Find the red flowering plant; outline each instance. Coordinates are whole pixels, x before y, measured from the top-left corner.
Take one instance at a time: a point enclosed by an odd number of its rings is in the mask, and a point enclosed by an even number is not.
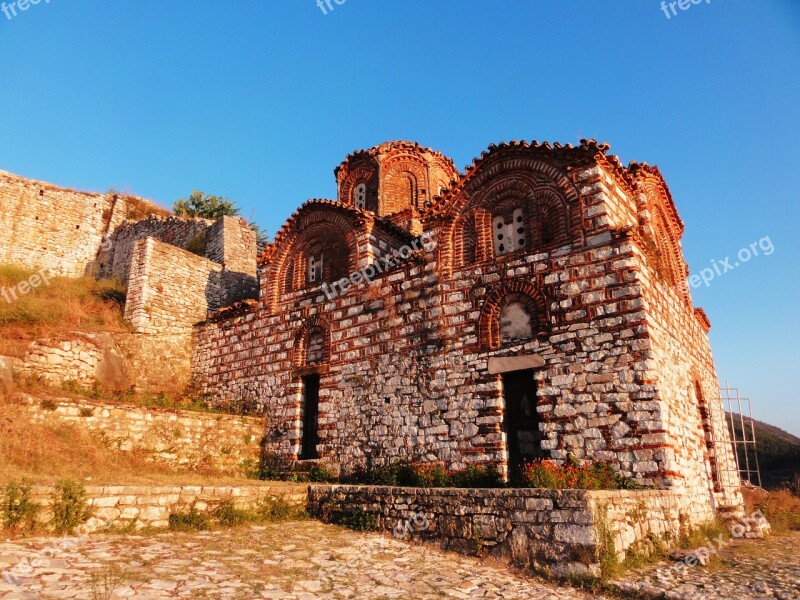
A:
[[[635,483],[616,474],[611,464],[605,461],[578,461],[574,459],[568,460],[566,464],[561,464],[553,460],[545,459],[539,459],[526,464],[523,469],[522,478],[522,487],[535,488],[560,489],[619,489],[636,487]]]

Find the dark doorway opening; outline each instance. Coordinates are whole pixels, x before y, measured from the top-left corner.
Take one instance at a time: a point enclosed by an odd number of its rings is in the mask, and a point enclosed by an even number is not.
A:
[[[540,420],[536,409],[537,403],[536,384],[533,370],[527,370],[503,374],[503,384],[505,405],[504,428],[506,434],[507,446],[509,481],[513,484],[520,483],[523,465],[527,462],[543,456],[541,445],[541,434],[539,426]]]
[[[301,451],[301,460],[315,459],[318,458],[317,447],[319,441],[318,435],[319,399],[320,375],[310,375],[302,378],[303,414],[303,427]]]

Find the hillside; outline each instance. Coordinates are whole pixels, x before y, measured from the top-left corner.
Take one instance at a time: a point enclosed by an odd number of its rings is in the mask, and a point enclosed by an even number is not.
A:
[[[754,419],[758,462],[761,470],[762,484],[765,488],[771,488],[791,486],[797,486],[800,475],[800,438],[793,435],[775,426]],[[734,419],[734,428],[737,439],[742,439],[741,424]],[[740,460],[744,457],[740,449]]]

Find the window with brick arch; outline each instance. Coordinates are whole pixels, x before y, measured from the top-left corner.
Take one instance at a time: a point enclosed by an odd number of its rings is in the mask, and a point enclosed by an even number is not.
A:
[[[495,255],[499,256],[525,249],[528,244],[528,225],[523,207],[515,207],[515,208],[496,214],[492,223],[493,239]]]
[[[505,298],[499,313],[499,325],[500,341],[502,345],[510,344],[531,339],[535,337],[539,329],[538,311],[534,299],[522,294],[514,293]]]
[[[325,361],[325,334],[321,327],[314,327],[308,331],[305,350],[305,364],[310,365],[318,364]]]
[[[354,207],[360,210],[366,210],[367,206],[367,184],[362,182],[356,185],[353,192],[353,201]]]
[[[298,245],[287,260],[283,278],[284,292],[287,293],[318,286],[324,283],[330,283],[349,276],[350,249],[343,237],[327,230],[321,230],[311,239]]]

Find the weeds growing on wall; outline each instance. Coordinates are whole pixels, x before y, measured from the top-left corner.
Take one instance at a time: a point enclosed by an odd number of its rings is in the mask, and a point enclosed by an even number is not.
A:
[[[34,530],[36,526],[36,519],[41,507],[31,499],[32,488],[31,483],[24,479],[18,482],[12,481],[6,485],[2,499],[2,523],[4,528],[11,529],[21,529],[29,532]]]
[[[346,483],[368,485],[433,488],[453,487],[470,488],[493,488],[504,487],[502,476],[494,467],[474,466],[459,470],[452,470],[443,465],[434,463],[416,463],[400,461],[389,465],[372,467],[357,471],[344,479]]]
[[[72,480],[66,479],[58,483],[54,492],[51,524],[55,533],[60,535],[65,534],[70,535],[74,533],[77,528],[91,517],[91,512],[88,506],[86,491],[82,485]]]
[[[258,501],[253,508],[238,508],[231,502],[226,502],[222,504],[209,514],[198,511],[193,503],[187,510],[174,512],[169,517],[169,526],[171,530],[187,532],[207,530],[216,525],[223,527],[234,527],[249,524],[261,524],[276,523],[299,520],[308,517],[302,508],[293,505],[280,498],[264,497]]]
[[[573,460],[562,465],[551,460],[537,460],[525,465],[522,475],[522,486],[530,488],[607,490],[612,489],[635,489],[641,487],[635,481],[619,476],[609,462],[580,462]]]
[[[329,498],[324,500],[320,508],[320,515],[323,522],[329,523],[345,527],[359,532],[380,530],[378,512],[365,510],[359,507],[345,507],[341,500],[336,500]]]

